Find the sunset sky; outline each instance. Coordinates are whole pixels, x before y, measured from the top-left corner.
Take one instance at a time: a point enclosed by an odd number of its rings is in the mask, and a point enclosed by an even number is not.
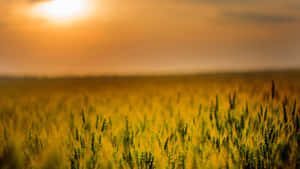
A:
[[[0,74],[33,75],[101,74],[169,73],[183,73],[209,71],[225,71],[300,68],[300,0],[294,0],[57,0],[53,1],[47,0],[0,0]]]

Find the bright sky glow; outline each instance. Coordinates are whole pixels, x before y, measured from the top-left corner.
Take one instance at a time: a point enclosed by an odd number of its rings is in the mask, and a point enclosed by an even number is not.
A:
[[[39,4],[34,8],[34,12],[38,15],[45,17],[54,21],[61,22],[73,20],[85,15],[87,12],[88,5],[86,1],[84,0],[52,0],[54,1],[44,2]]]

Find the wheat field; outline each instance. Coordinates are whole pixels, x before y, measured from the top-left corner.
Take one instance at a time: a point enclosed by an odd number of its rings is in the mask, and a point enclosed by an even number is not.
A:
[[[211,74],[178,76],[118,77],[99,77],[39,78],[1,78],[0,83],[0,169],[140,169],[215,169],[228,168],[239,169],[300,168],[300,108],[299,104],[300,96],[300,72],[290,72]]]

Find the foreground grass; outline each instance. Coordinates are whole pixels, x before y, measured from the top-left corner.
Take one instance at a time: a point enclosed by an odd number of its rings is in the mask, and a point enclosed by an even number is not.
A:
[[[62,169],[123,168],[156,169],[239,168],[248,169],[259,168],[299,168],[300,156],[300,110],[297,102],[300,98],[300,73],[288,73],[235,74],[169,77],[125,77],[50,79],[20,79],[0,80],[0,168],[15,169],[27,168]]]

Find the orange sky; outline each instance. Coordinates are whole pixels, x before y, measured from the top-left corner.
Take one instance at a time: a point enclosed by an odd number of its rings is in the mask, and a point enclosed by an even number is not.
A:
[[[71,19],[62,20],[45,17],[40,13],[32,12],[33,7],[48,1],[30,0],[0,0],[0,74],[58,75],[75,74],[95,74],[150,73],[189,72],[235,70],[246,70],[288,68],[300,68],[300,1],[288,0],[156,0],[85,0],[89,8],[81,15]]]

